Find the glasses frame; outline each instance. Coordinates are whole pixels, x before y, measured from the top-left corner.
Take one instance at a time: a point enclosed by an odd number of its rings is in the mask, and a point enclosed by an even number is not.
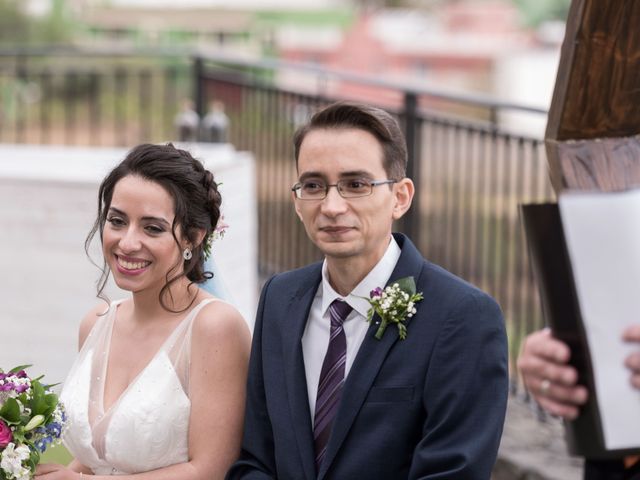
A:
[[[322,197],[306,198],[300,196],[301,194],[302,183],[300,182],[296,183],[291,189],[297,199],[305,201],[317,201],[326,199],[330,188],[335,187],[341,197],[346,199],[359,198],[363,198],[372,195],[374,187],[387,184],[394,184],[398,182],[398,180],[389,179],[383,180],[376,180],[358,179],[361,181],[365,181],[370,184],[371,188],[368,194],[353,196],[345,196],[341,190],[339,185],[343,184],[344,182],[353,181],[353,179],[340,180],[334,184],[326,184],[324,194]]]

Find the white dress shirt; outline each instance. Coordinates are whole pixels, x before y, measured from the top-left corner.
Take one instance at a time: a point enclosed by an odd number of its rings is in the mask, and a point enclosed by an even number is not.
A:
[[[346,298],[338,294],[330,285],[327,270],[326,259],[322,268],[322,281],[319,286],[311,307],[308,320],[302,338],[302,346],[312,424],[313,423],[318,385],[322,366],[328,346],[330,334],[330,325],[329,306],[335,299],[341,299],[348,303],[353,309],[344,322],[343,326],[346,337],[346,354],[345,379],[348,374],[363,340],[368,330],[369,324],[366,320],[370,305],[368,301],[370,291],[378,287],[384,288],[390,277],[401,254],[401,250],[396,241],[392,237],[386,252],[377,264]]]

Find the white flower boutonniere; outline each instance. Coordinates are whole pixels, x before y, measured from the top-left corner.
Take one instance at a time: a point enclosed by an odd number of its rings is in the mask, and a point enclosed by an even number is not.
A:
[[[400,339],[405,340],[407,333],[405,322],[416,313],[416,309],[415,304],[423,299],[423,293],[416,293],[416,285],[413,277],[406,277],[398,280],[384,289],[379,287],[371,291],[369,301],[371,307],[367,313],[367,321],[371,324],[374,314],[378,314],[380,318],[379,326],[374,337],[380,341],[385,330],[390,323],[396,323]]]

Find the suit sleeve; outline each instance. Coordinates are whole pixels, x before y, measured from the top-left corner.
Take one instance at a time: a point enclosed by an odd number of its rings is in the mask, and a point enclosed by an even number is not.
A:
[[[263,316],[265,301],[271,280],[263,288],[259,304],[254,327],[252,345],[247,384],[247,392],[244,429],[240,457],[232,466],[226,476],[226,480],[247,479],[276,479],[274,452],[274,442],[271,423],[268,413],[264,386],[262,352],[262,344]]]
[[[423,427],[422,438],[414,451],[409,479],[489,480],[495,462],[504,422],[508,392],[508,360],[506,336],[502,314],[496,302],[487,295],[473,292],[464,298],[445,321],[438,335],[426,375],[423,396],[424,407],[427,414]]]

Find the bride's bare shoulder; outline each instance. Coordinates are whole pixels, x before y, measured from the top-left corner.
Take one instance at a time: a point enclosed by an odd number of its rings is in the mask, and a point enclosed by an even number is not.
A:
[[[105,301],[99,301],[95,306],[91,308],[83,318],[80,324],[79,331],[79,348],[81,348],[90,332],[98,320],[100,318],[105,315],[108,310],[109,306]]]
[[[234,306],[222,300],[216,300],[206,305],[198,314],[193,325],[194,333],[194,337],[205,341],[202,343],[208,344],[220,342],[235,342],[246,343],[250,342],[250,335],[248,325],[242,316]]]

